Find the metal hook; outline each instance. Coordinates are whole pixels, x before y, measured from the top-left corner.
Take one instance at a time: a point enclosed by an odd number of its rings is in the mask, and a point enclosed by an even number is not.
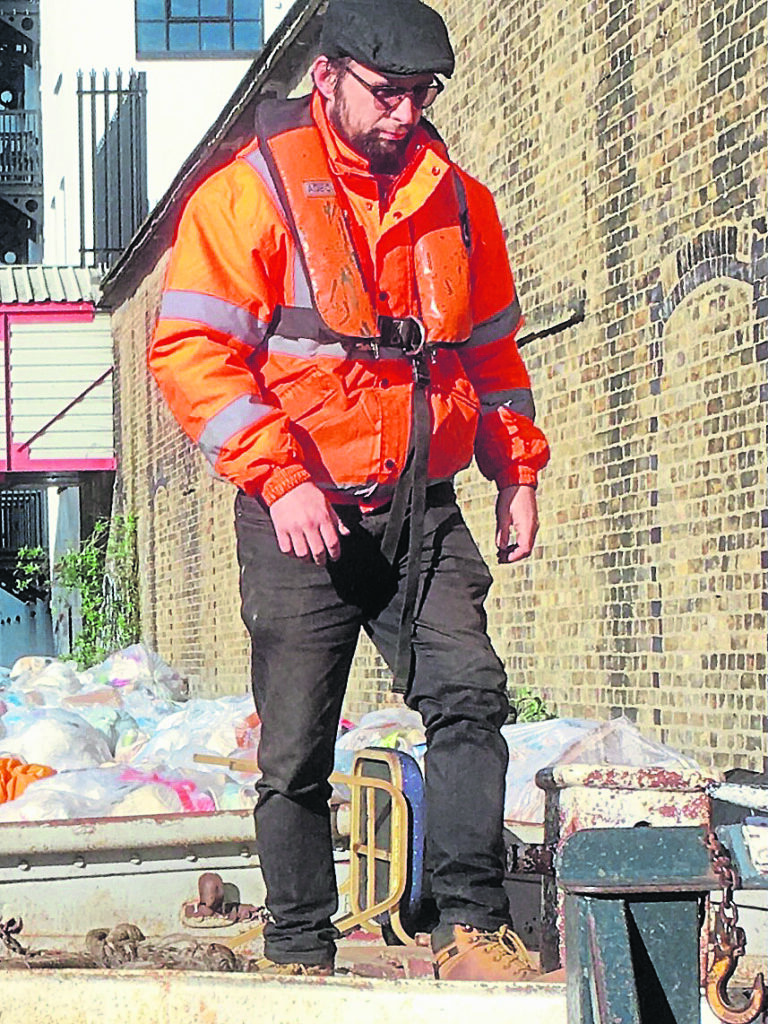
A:
[[[739,957],[743,954],[745,947],[745,933],[741,927],[732,928],[732,938],[716,932],[716,940],[713,963],[707,975],[706,993],[708,1004],[719,1019],[728,1024],[751,1024],[756,1021],[766,1006],[766,990],[762,972],[756,976],[749,1000],[739,1008],[732,1002],[727,990],[728,984],[736,968]]]

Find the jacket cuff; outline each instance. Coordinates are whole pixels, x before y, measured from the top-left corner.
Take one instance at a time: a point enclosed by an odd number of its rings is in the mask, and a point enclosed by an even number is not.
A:
[[[521,485],[537,487],[537,472],[533,468],[523,465],[513,465],[501,475],[495,481],[499,490],[511,486]]]
[[[287,468],[275,470],[268,478],[261,490],[261,496],[266,505],[270,506],[280,498],[303,483],[311,481],[311,476],[303,466],[295,466]]]

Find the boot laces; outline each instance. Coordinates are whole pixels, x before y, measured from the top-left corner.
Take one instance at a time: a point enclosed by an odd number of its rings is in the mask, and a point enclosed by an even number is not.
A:
[[[481,933],[477,940],[485,952],[493,956],[494,960],[502,963],[504,967],[510,969],[519,965],[534,972],[535,967],[522,940],[506,925],[502,925],[497,931],[488,933]]]

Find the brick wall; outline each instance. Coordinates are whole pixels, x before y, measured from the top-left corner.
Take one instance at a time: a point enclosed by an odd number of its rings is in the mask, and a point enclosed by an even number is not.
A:
[[[455,156],[491,186],[496,194],[528,323],[521,336],[533,336],[523,351],[534,381],[540,422],[551,441],[554,455],[540,489],[542,528],[537,556],[523,569],[498,569],[489,609],[492,633],[514,683],[537,688],[561,714],[606,717],[623,711],[648,734],[721,766],[762,767],[766,749],[766,326],[765,121],[765,2],[632,2],[476,4],[460,0],[436,0],[458,46],[459,76],[441,103],[436,119]],[[490,554],[490,497],[483,482],[468,473],[462,491],[465,507]]]
[[[540,486],[542,528],[536,555],[521,567],[493,568],[492,488],[471,469],[459,481],[463,508],[496,576],[488,607],[491,635],[509,670],[511,685],[534,688],[559,714],[605,718],[624,712],[650,735],[720,767],[762,767],[766,753],[766,438],[768,278],[765,212],[765,0],[675,0],[644,4],[623,0],[585,2],[432,0],[449,24],[458,56],[457,73],[436,106],[435,120],[456,159],[495,190],[527,321],[521,336],[537,399],[538,419],[552,442],[553,457]],[[248,658],[237,609],[229,492],[210,478],[157,401],[143,368],[145,333],[157,300],[157,273],[114,318],[120,357],[122,476],[126,500],[138,510],[144,552],[144,626],[162,654],[189,672],[204,693],[243,689]],[[388,697],[388,675],[364,641],[353,672],[347,711],[356,715]]]

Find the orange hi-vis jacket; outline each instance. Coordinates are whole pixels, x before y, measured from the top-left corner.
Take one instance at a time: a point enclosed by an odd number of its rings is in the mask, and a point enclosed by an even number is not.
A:
[[[407,164],[385,205],[365,159],[354,153],[329,126],[321,97],[315,92],[310,101],[283,101],[271,108],[270,127],[198,188],[185,207],[171,257],[159,319],[149,354],[149,365],[177,419],[222,476],[269,505],[302,482],[313,481],[334,502],[354,502],[371,508],[389,500],[407,459],[415,378],[411,359],[382,334],[383,321],[416,319],[422,326],[429,355],[428,398],[431,422],[428,481],[449,480],[475,456],[480,470],[500,486],[534,483],[550,452],[542,432],[534,426],[530,382],[514,340],[521,316],[495,205],[489,191],[450,162],[442,142],[420,125],[409,145]]]

